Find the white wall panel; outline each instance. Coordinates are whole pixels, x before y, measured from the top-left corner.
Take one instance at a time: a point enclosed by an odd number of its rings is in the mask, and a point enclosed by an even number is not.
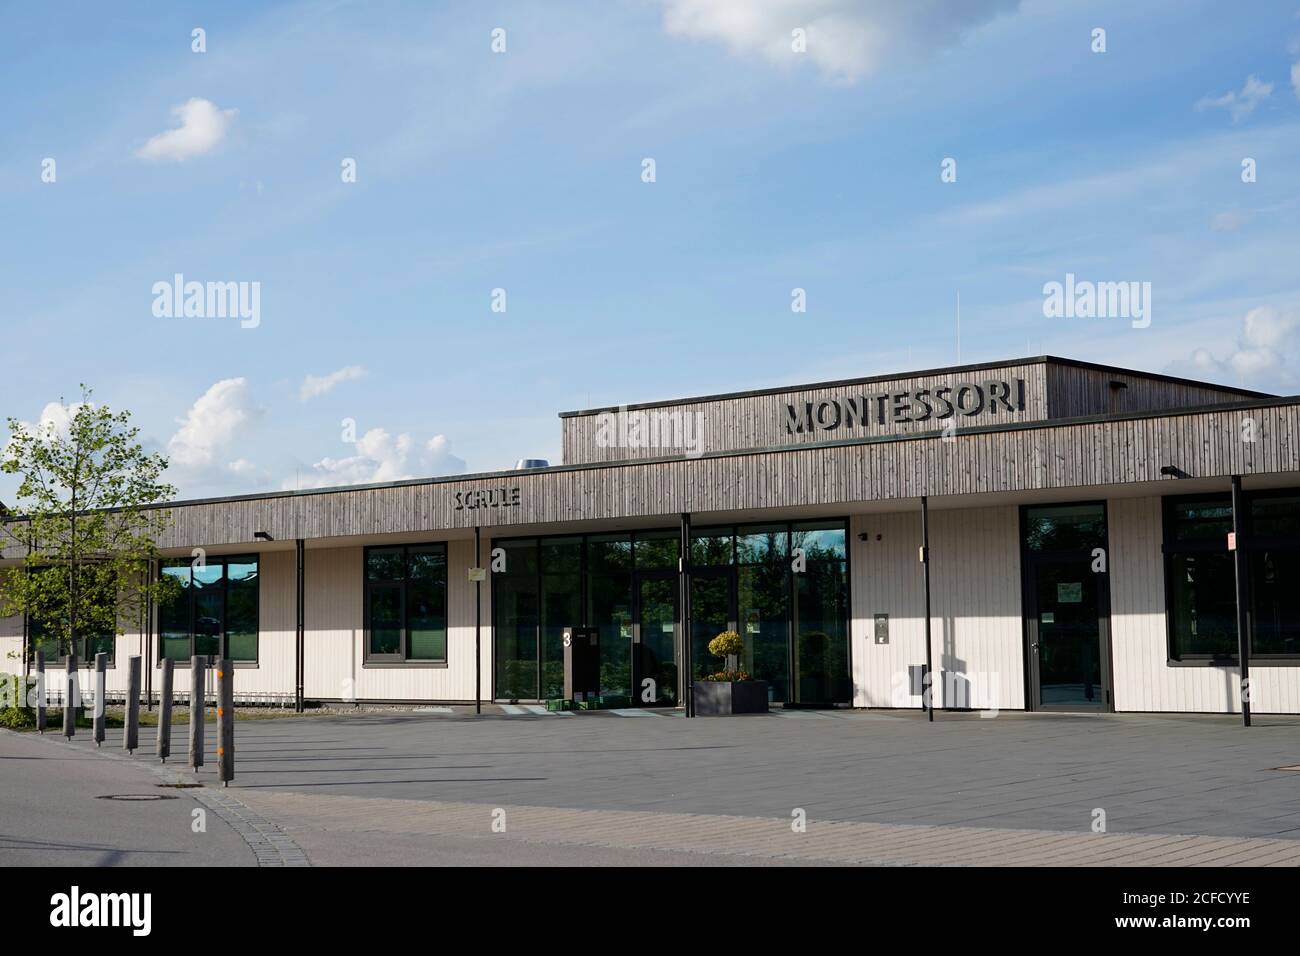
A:
[[[1119,711],[1174,711],[1240,713],[1239,667],[1169,666],[1168,659],[1162,543],[1161,500],[1157,497],[1112,499],[1109,503],[1109,529],[1111,548],[1112,643],[1114,652],[1115,706]],[[1251,665],[1253,713],[1300,713],[1300,668]]]
[[[988,687],[999,709],[1024,708],[1023,654],[1017,508],[931,510],[931,543],[932,653],[936,678],[936,707],[961,704],[953,680],[971,681],[967,704],[982,704],[982,687]],[[853,554],[853,636],[855,705],[869,707],[920,706],[920,697],[897,697],[897,688],[908,689],[907,667],[925,662],[923,581],[917,552],[921,541],[920,510],[902,514],[855,516],[851,523]],[[874,644],[874,614],[890,614],[890,644]],[[860,533],[867,534],[866,542],[857,540]]]

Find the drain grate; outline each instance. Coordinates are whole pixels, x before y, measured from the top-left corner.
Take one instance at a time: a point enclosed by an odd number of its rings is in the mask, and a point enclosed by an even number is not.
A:
[[[97,799],[132,802],[141,801],[153,801],[177,799],[175,796],[164,794],[127,794],[105,795],[98,796]]]
[[[179,783],[161,783],[156,785],[161,788],[180,789],[203,789],[204,785],[200,783],[187,783],[181,782]]]

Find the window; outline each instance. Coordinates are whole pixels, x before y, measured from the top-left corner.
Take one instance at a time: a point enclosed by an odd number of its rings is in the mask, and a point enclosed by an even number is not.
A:
[[[447,551],[445,543],[366,548],[366,663],[407,662],[445,664],[447,660]]]
[[[185,561],[165,561],[161,569],[162,576],[175,582],[174,593],[159,604],[160,657],[185,662],[196,655],[242,662],[256,662],[258,653],[259,595],[257,554],[240,556],[209,556],[201,566]]]
[[[78,636],[75,649],[80,664],[93,663],[96,653],[106,653],[110,664],[114,663],[116,637],[115,624],[119,609],[116,581],[108,567],[90,564],[80,567],[78,577],[81,598],[78,602]],[[52,579],[42,584],[41,591],[49,597],[27,617],[28,646],[34,660],[36,651],[42,651],[47,663],[66,662],[70,641],[59,633],[67,630],[68,593],[66,589],[68,571],[66,567],[48,567],[34,568],[28,572],[35,580],[47,575]]]
[[[1027,508],[1025,514],[1025,546],[1031,552],[1064,552],[1087,551],[1106,547],[1106,512],[1103,503]]]
[[[1230,494],[1165,499],[1164,529],[1170,659],[1222,661],[1236,660],[1238,650],[1235,558],[1227,547],[1227,535],[1234,529]],[[1262,658],[1300,656],[1300,495],[1293,492],[1258,492],[1246,495],[1242,547],[1246,559],[1244,588],[1249,612],[1251,654]]]
[[[29,646],[34,657],[36,651],[43,652],[47,665],[60,662],[66,662],[69,644],[68,640],[49,634],[47,629],[38,619],[28,617]],[[115,661],[115,634],[109,633],[86,637],[78,637],[76,644],[76,651],[79,665],[92,664],[97,653],[107,653],[109,665],[113,665]]]
[[[658,702],[677,702],[680,614],[677,606],[680,530],[655,529],[572,536],[495,539],[491,546],[505,551],[505,568],[493,574],[494,696],[512,700],[547,699],[563,695],[563,629],[584,626],[599,632],[601,694],[637,698],[633,684],[648,675],[655,679]],[[774,700],[824,703],[850,700],[847,526],[843,520],[693,528],[690,540],[692,607],[690,636],[696,678],[719,670],[722,663],[707,652],[707,643],[722,630],[736,629],[746,641],[741,666],[757,678],[769,680]],[[794,575],[792,546],[802,549],[805,569]]]

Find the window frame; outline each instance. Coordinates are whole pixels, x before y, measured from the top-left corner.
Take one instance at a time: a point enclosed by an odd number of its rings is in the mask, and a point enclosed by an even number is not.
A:
[[[450,667],[451,648],[450,595],[451,576],[448,541],[432,541],[403,544],[378,544],[366,546],[363,550],[362,568],[363,606],[363,650],[362,667],[367,668],[421,668],[444,669]],[[437,549],[442,555],[445,638],[443,659],[409,659],[409,615],[408,592],[410,580],[410,552],[422,549]],[[401,618],[398,653],[394,654],[376,654],[371,652],[371,587],[390,587],[397,586],[400,599]],[[402,554],[403,576],[399,578],[370,578],[370,552],[400,549]]]
[[[255,580],[257,613],[255,622],[256,634],[256,655],[251,659],[232,660],[233,667],[254,669],[260,667],[261,638],[262,578],[262,554],[258,552],[242,552],[225,555],[206,555],[204,564],[222,563],[222,625],[218,643],[218,653],[213,655],[198,655],[206,658],[209,666],[229,655],[229,628],[228,623],[230,578],[227,570],[230,563],[252,563],[257,569]],[[195,650],[195,622],[194,591],[184,592],[188,607],[189,655],[183,658],[172,658],[174,667],[189,667]],[[163,609],[160,603],[155,610],[154,638],[156,644],[155,663],[158,667],[165,660],[162,619]],[[193,567],[192,559],[160,559],[156,565],[156,575],[160,581],[166,567]]]
[[[77,656],[79,667],[86,666],[93,669],[94,657],[84,653],[87,640],[98,640],[107,637],[110,641],[111,648],[108,652],[107,669],[114,669],[116,664],[116,646],[118,637],[123,636],[115,629],[108,634],[87,635],[77,638],[80,646]],[[23,613],[23,642],[28,662],[34,667],[37,639],[33,633],[33,620],[30,614]],[[65,668],[69,656],[65,651],[52,658],[47,658],[45,663],[52,666]],[[40,570],[46,570],[53,565],[42,565]]]
[[[1179,542],[1174,536],[1176,525],[1174,514],[1178,505],[1196,502],[1231,502],[1231,492],[1207,492],[1196,494],[1164,496],[1161,501],[1161,548],[1163,579],[1167,667],[1230,667],[1240,665],[1239,643],[1230,654],[1178,654],[1172,609],[1175,556],[1181,554],[1232,554],[1227,547],[1226,534],[1218,540],[1206,539]],[[1245,576],[1242,595],[1249,609],[1254,610],[1254,586],[1251,557],[1255,552],[1270,549],[1300,550],[1300,536],[1272,536],[1256,539],[1253,530],[1253,506],[1256,501],[1300,495],[1300,488],[1278,488],[1243,492],[1243,538],[1237,545],[1245,556]],[[1300,666],[1300,653],[1284,654],[1257,653],[1254,649],[1256,634],[1256,620],[1253,612],[1249,618],[1250,662],[1262,666]]]
[[[793,547],[793,534],[799,526],[821,525],[820,530],[844,530],[844,555],[829,560],[843,565],[846,613],[848,700],[837,704],[852,706],[854,697],[853,676],[853,540],[852,521],[848,514],[691,526],[686,555],[682,555],[679,543],[677,567],[659,566],[641,567],[637,559],[637,543],[643,536],[680,535],[680,529],[660,526],[577,533],[571,531],[546,534],[509,535],[490,538],[489,550],[505,542],[532,541],[538,565],[533,575],[539,596],[546,571],[542,559],[542,549],[546,541],[554,539],[581,539],[580,592],[582,627],[590,627],[590,583],[600,573],[592,570],[590,555],[591,539],[606,537],[626,537],[631,543],[630,561],[626,571],[635,586],[638,572],[663,572],[680,581],[683,575],[724,573],[737,583],[741,567],[757,565],[740,560],[738,538],[742,530],[763,528],[778,531],[785,536],[785,552],[780,560],[788,565]],[[692,559],[693,542],[700,535],[730,538],[730,560],[724,564],[695,564]],[[788,673],[793,676],[797,615],[797,582],[793,573],[787,573],[788,610],[786,651]],[[498,686],[496,630],[498,607],[498,588],[494,586],[491,591],[489,614],[493,633],[491,656],[491,699],[502,702],[543,698],[509,698],[501,696]],[[542,683],[540,604],[535,663],[539,691]],[[684,609],[678,607],[678,625],[682,630],[682,641],[690,641]],[[639,597],[633,592],[634,607]],[[688,687],[694,678],[686,677]]]

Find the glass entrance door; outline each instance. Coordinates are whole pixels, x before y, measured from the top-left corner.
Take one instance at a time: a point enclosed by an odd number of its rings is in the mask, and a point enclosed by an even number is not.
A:
[[[637,611],[633,629],[631,653],[633,685],[632,701],[634,705],[675,706],[678,702],[678,579],[675,572],[637,573],[636,580]]]
[[[1031,671],[1035,709],[1050,710],[1108,709],[1105,651],[1105,617],[1101,587],[1107,578],[1092,571],[1092,557],[1030,557],[1027,575],[1032,612],[1028,622]]]
[[[708,644],[722,632],[736,630],[735,593],[735,577],[732,568],[693,570],[690,578],[691,600],[691,655],[693,678],[698,679],[723,669],[725,663],[709,653]]]

